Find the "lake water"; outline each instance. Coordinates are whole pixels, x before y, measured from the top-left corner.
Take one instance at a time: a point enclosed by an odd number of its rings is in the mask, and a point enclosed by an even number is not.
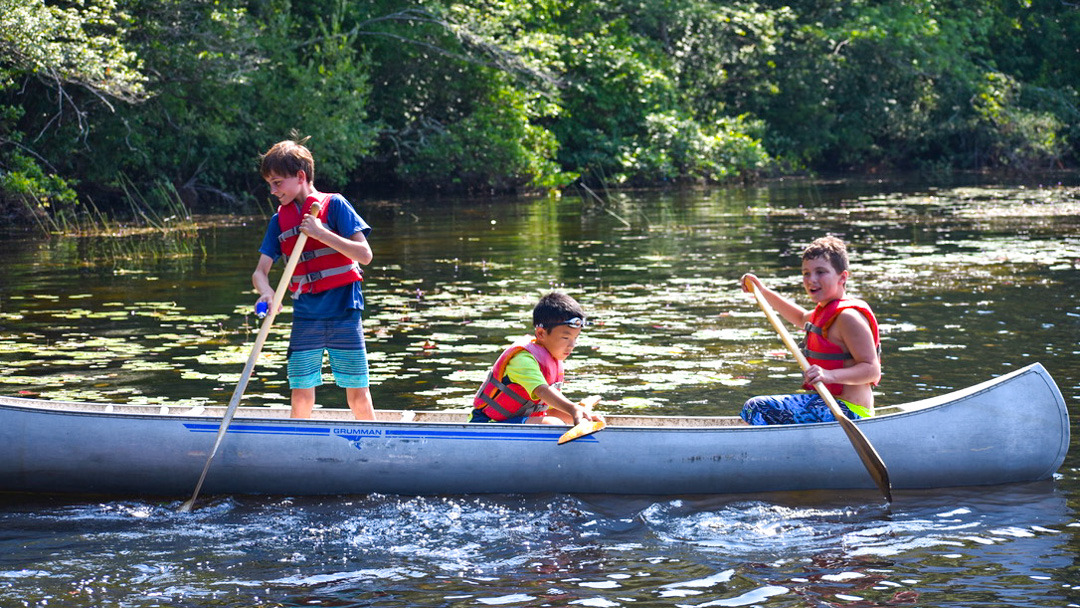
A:
[[[797,368],[736,279],[749,269],[803,302],[798,269],[800,248],[824,232],[842,236],[852,247],[852,294],[871,301],[882,325],[885,370],[878,403],[908,401],[959,388],[1039,361],[1056,380],[1075,419],[1080,399],[1080,190],[1073,184],[976,184],[930,187],[883,181],[858,183],[790,182],[751,188],[613,194],[602,203],[593,197],[519,200],[356,201],[374,231],[370,237],[377,258],[365,274],[366,326],[376,408],[463,408],[503,344],[529,330],[530,308],[542,292],[558,287],[579,298],[596,324],[586,329],[568,366],[568,395],[603,394],[602,410],[620,413],[733,415],[749,395],[793,390]],[[874,492],[814,492],[743,496],[638,497],[541,495],[407,497],[379,495],[324,498],[211,496],[192,514],[175,513],[183,497],[125,498],[0,495],[0,606],[246,607],[325,606],[1080,606],[1080,474],[1075,431],[1073,449],[1053,481],[995,487],[897,492],[889,509]],[[227,403],[257,331],[249,282],[266,218],[234,218],[171,234],[41,240],[4,235],[6,263],[0,270],[0,393],[56,399],[159,403]],[[248,406],[287,407],[284,361],[288,313],[276,325],[243,400]],[[318,391],[321,407],[343,407],[343,393],[329,384]]]

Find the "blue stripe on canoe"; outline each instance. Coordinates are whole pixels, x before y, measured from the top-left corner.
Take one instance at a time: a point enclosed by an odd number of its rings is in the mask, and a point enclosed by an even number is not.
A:
[[[292,427],[249,425],[230,425],[226,433],[251,434],[288,435],[313,436],[329,435],[329,429],[317,427]],[[185,428],[193,432],[217,432],[221,424],[184,423]]]
[[[561,434],[530,432],[501,432],[488,429],[468,430],[429,430],[385,429],[385,437],[406,438],[456,439],[527,441],[557,441]],[[276,435],[323,436],[330,434],[330,429],[323,427],[260,425],[234,425],[229,426],[227,433]],[[183,423],[189,431],[203,433],[216,433],[220,425],[216,423]],[[597,442],[598,438],[591,435],[574,440],[577,442]],[[337,433],[337,437],[350,438],[349,434]],[[373,438],[369,435],[358,435],[357,438]]]
[[[384,432],[387,437],[463,439],[490,440],[535,441],[557,441],[562,433],[506,432],[499,432],[486,429],[474,431],[457,430],[453,431],[389,429]],[[576,441],[597,441],[596,437],[588,436]]]

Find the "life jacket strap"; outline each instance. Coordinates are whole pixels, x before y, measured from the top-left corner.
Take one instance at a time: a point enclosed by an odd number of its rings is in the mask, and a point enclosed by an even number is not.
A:
[[[542,404],[527,399],[509,389],[504,383],[489,372],[488,378],[476,395],[489,407],[500,414],[506,419],[518,416],[528,416],[543,409]],[[486,393],[485,389],[491,385],[499,392],[503,393],[521,406],[512,412],[508,411],[492,397]]]
[[[807,348],[801,348],[803,355],[809,359],[823,360],[840,361],[854,359],[854,356],[850,353],[824,353],[811,350]]]
[[[291,238],[300,235],[299,225],[288,230],[282,232],[278,237],[278,241],[282,243]]]
[[[336,253],[335,249],[328,247],[301,252],[300,262],[306,262],[319,257]]]
[[[835,354],[813,351],[805,347],[805,341],[803,341],[801,350],[806,357],[821,360],[845,360],[855,358],[849,353],[843,353]],[[803,329],[808,333],[814,333],[825,339],[824,333],[822,329],[810,322],[806,322]],[[882,347],[880,341],[876,346],[876,351],[879,358],[882,356]]]
[[[841,361],[854,359],[854,356],[850,353],[825,353],[814,351],[803,346],[800,350],[808,359],[827,360],[837,360]],[[879,360],[882,354],[882,348],[880,342],[875,349]]]
[[[341,275],[352,271],[359,266],[354,262],[353,264],[345,265],[334,268],[317,271],[293,277],[293,284],[297,293],[302,293],[304,286],[324,278]]]

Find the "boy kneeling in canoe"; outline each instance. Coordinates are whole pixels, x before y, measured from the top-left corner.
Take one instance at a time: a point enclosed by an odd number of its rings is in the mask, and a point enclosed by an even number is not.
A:
[[[806,328],[806,343],[802,351],[810,365],[804,372],[804,388],[813,391],[814,382],[821,381],[836,398],[842,412],[851,420],[874,415],[874,388],[881,378],[880,344],[877,320],[869,306],[863,301],[845,297],[846,282],[849,276],[848,256],[844,242],[834,237],[822,237],[812,242],[803,252],[802,261],[803,286],[816,307],[809,311],[764,286],[754,274],[744,274],[740,283],[744,291],[749,292],[752,283],[779,314],[793,324]],[[745,403],[740,414],[743,420],[753,425],[802,423],[836,421],[819,393],[809,392],[787,395],[756,396]]]
[[[569,357],[586,322],[584,311],[572,297],[559,292],[552,292],[542,297],[533,310],[534,335],[527,335],[517,340],[501,354],[475,396],[470,422],[538,423],[547,424],[577,424],[587,420],[603,422],[603,417],[591,411],[590,407],[569,401],[561,392],[563,377],[563,361]]]

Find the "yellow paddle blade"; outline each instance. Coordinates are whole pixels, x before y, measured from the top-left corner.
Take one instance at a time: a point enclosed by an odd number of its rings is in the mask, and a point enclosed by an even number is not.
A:
[[[559,438],[558,443],[560,445],[587,435],[592,434],[605,428],[606,423],[597,421],[583,421],[570,429]]]

